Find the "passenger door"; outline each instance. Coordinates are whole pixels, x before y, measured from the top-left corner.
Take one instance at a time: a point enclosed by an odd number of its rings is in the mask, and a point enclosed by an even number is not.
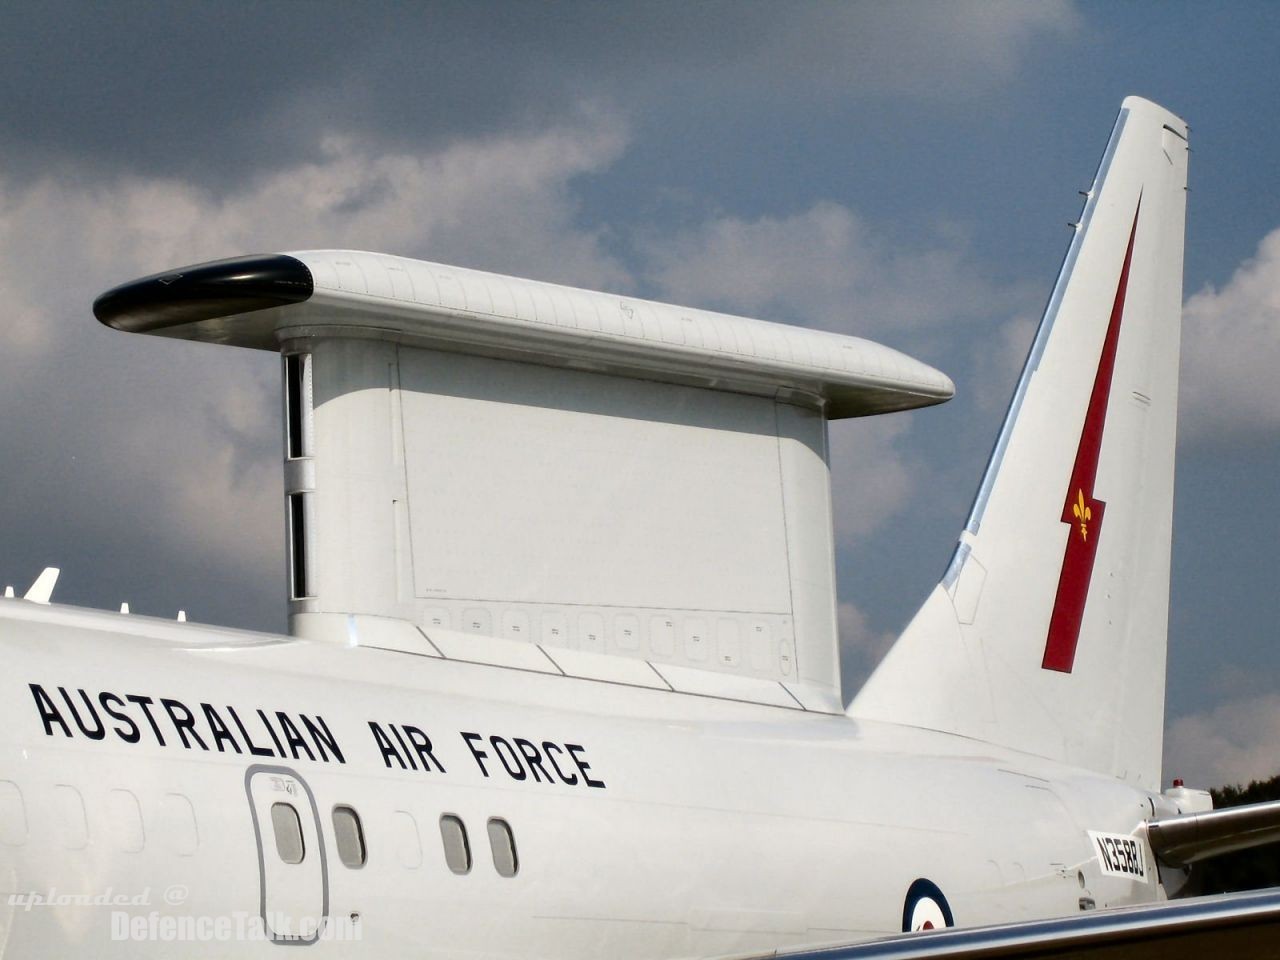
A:
[[[284,766],[254,765],[246,773],[246,790],[253,820],[258,857],[260,881],[259,911],[265,925],[266,934],[270,940],[305,944],[317,942],[328,914],[328,882],[326,858],[319,815],[312,792],[299,775]]]

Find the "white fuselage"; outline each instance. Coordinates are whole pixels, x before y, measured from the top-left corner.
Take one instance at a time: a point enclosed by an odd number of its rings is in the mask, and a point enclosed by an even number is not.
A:
[[[6,663],[0,753],[0,879],[3,956],[270,956],[278,945],[249,938],[263,912],[277,929],[324,914],[328,932],[305,950],[312,954],[390,957],[703,957],[871,937],[901,931],[905,892],[920,877],[937,884],[959,925],[1078,913],[1084,898],[1100,907],[1163,898],[1151,855],[1107,875],[1087,831],[1132,834],[1159,808],[1160,798],[1107,778],[954,736],[833,716],[397,653],[31,604],[0,600],[0,654]],[[273,839],[272,805],[284,802],[299,810],[304,841],[301,863],[286,864]],[[357,868],[343,864],[335,835],[334,807],[350,807],[359,817],[367,861]],[[440,819],[448,814],[465,824],[472,863],[468,874],[455,873],[446,862]],[[487,825],[494,817],[509,824],[519,868],[508,878],[496,869]]]

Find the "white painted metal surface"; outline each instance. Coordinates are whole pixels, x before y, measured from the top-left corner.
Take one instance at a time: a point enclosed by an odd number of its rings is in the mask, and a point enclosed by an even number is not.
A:
[[[512,643],[632,659],[651,678],[646,662],[709,672],[693,684],[701,693],[740,697],[757,689],[772,703],[782,682],[809,688],[808,699],[839,710],[833,545],[825,420],[819,411],[763,397],[418,348],[392,342],[324,337],[289,342],[304,350],[310,385],[305,456],[287,460],[291,495],[302,496],[307,594],[292,601],[294,633],[348,638],[344,626],[330,630],[317,618],[355,613],[402,619],[427,631],[471,635],[492,662],[513,664],[528,657]]]
[[[273,350],[291,337],[340,336],[383,338],[449,352],[503,357],[566,367],[825,404],[828,417],[857,416],[930,405],[948,399],[955,389],[948,376],[891,348],[861,338],[381,254],[356,251],[321,250],[292,253],[308,270],[315,289],[305,301],[281,308],[138,328],[154,334]]]
[[[396,617],[421,627],[476,634],[476,646],[526,657],[497,638],[710,672],[684,685],[705,695],[795,699],[831,711],[840,709],[826,420],[938,404],[954,389],[945,375],[886,347],[852,337],[393,257],[347,251],[311,251],[258,259],[286,263],[283,297],[235,294],[252,276],[253,265],[228,266],[190,295],[178,291],[207,267],[176,270],[139,298],[136,284],[102,318],[120,328],[285,352],[292,630],[319,638],[344,634],[315,615]]]
[[[402,339],[447,349],[511,355],[512,348],[557,366],[576,361],[585,368],[658,377],[736,389],[755,381],[771,392],[783,386],[825,397],[834,415],[855,415],[941,402],[954,391],[947,376],[894,350],[860,338],[383,255],[351,251],[306,251],[293,254],[310,268],[318,291],[307,314],[294,311],[276,329],[277,340],[301,326],[311,336],[316,326],[368,325],[364,318],[376,311],[379,330],[394,330]]]
[[[1054,920],[911,944],[847,949],[847,955],[983,956],[1081,932],[1083,950],[1170,927],[1159,919],[1079,922],[1095,908],[1160,902],[1188,876],[1155,861],[1148,823],[1177,815],[1177,797],[1156,794],[1149,759],[1162,696],[1173,390],[1185,126],[1153,105],[1129,99],[954,568],[847,715],[833,710],[835,642],[825,415],[942,398],[950,384],[889,354],[836,339],[654,305],[371,255],[303,254],[319,294],[248,292],[253,313],[221,318],[138,283],[105,312],[128,328],[305,353],[286,377],[295,637],[280,637],[0,599],[0,881],[6,886],[0,956],[188,957],[277,956],[284,927],[305,956],[639,958],[738,956],[861,940],[932,925]],[[1048,642],[1047,585],[1072,563],[1075,535],[1092,548],[1069,659]],[[1130,234],[1134,236],[1127,321],[1109,325]],[[1101,426],[1096,493],[1079,468],[1090,421]],[[1273,903],[1203,921],[1275,923]],[[259,266],[296,283],[296,260]],[[1116,406],[1096,411],[1102,370]],[[245,286],[213,264],[214,284]]]
[[[1013,957],[1035,957],[1047,960],[1075,960],[1103,956],[1122,956],[1127,960],[1164,960],[1172,955],[1199,956],[1227,955],[1237,960],[1273,960],[1280,949],[1280,892],[1268,890],[1125,908],[1089,914],[1083,917],[993,926],[978,929],[939,931],[922,936],[898,937],[833,949],[768,955],[791,960],[983,960]]]
[[[263,887],[245,776],[252,764],[286,768],[281,783],[306,782],[319,812],[332,921],[360,914],[360,944],[323,941],[305,949],[324,955],[389,957],[530,956],[698,957],[863,938],[900,929],[904,891],[921,875],[941,888],[958,922],[1079,913],[1078,898],[1088,894],[1100,906],[1153,899],[1157,884],[1103,875],[1083,825],[1129,833],[1149,815],[1148,798],[1108,778],[960,738],[825,715],[357,646],[210,630],[196,625],[14,602],[0,602],[0,655],[20,670],[7,676],[0,746],[28,828],[21,842],[0,847],[0,859],[20,891],[151,893],[144,916],[257,916]],[[111,909],[32,909],[14,914],[6,956],[40,955],[49,942],[99,957],[172,955],[166,943],[110,941]],[[313,885],[290,886],[268,830],[261,855],[268,867],[268,906],[300,919],[318,895]],[[369,862],[352,871],[337,856],[331,809],[350,804],[362,818]],[[146,844],[127,856],[106,794],[123,786],[139,793]],[[74,785],[84,798],[88,845],[71,850],[50,801],[58,784]],[[468,830],[474,866],[464,877],[446,867],[438,822],[443,814],[459,815]],[[501,878],[492,866],[485,824],[494,815],[510,823],[520,858],[516,877]],[[187,854],[161,811],[162,797],[172,792],[190,801],[197,843]],[[183,944],[183,956],[227,956],[226,943]],[[429,737],[434,766],[413,748],[409,726]],[[184,903],[164,904],[167,888],[186,887]],[[326,751],[306,722],[332,735]],[[235,944],[243,956],[277,947]],[[519,741],[540,760],[536,773]]]
[[[1148,789],[1157,787],[1161,763],[1187,159],[1186,124],[1165,109],[1131,97],[1124,104],[1018,388],[1010,413],[949,571],[850,708],[854,715],[960,733],[1107,772]]]

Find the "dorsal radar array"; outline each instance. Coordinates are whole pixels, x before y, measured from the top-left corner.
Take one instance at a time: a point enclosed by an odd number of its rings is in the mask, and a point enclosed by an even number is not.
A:
[[[285,469],[291,569],[291,632],[299,635],[812,709],[837,710],[840,704],[827,420],[922,407],[949,399],[954,388],[947,376],[890,348],[852,337],[383,255],[344,250],[251,256],[189,267],[126,284],[98,298],[96,316],[117,329],[277,351],[284,356]]]

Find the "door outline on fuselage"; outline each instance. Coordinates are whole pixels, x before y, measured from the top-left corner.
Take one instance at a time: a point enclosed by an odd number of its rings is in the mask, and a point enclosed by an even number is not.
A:
[[[255,764],[247,768],[244,779],[247,800],[253,824],[259,871],[259,914],[263,923],[265,932],[270,942],[281,945],[310,945],[318,941],[328,920],[329,898],[327,860],[322,825],[315,797],[309,785],[297,772],[288,767],[277,765]],[[271,928],[267,906],[267,878],[263,832],[253,791],[253,779],[260,774],[271,774],[290,778],[300,786],[306,795],[312,816],[320,864],[321,898],[321,909],[314,932],[309,938],[298,935],[279,935]]]

